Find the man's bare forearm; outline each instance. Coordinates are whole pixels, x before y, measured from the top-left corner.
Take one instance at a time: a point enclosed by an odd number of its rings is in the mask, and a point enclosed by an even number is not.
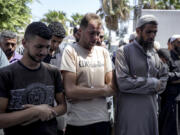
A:
[[[55,115],[59,116],[65,114],[67,110],[67,107],[65,105],[61,104],[55,107],[53,107],[53,109],[57,114]]]
[[[105,87],[93,87],[89,88],[87,87],[77,86],[74,88],[70,90],[67,90],[66,93],[67,97],[71,99],[78,100],[80,99],[81,100],[91,99],[101,97],[105,97],[113,95],[114,90],[108,85],[103,86]]]
[[[37,113],[36,110],[29,108],[31,109],[27,109],[23,110],[10,113],[0,113],[0,128],[5,128],[13,126],[24,123],[25,122],[35,119],[37,119],[38,115],[38,111]]]

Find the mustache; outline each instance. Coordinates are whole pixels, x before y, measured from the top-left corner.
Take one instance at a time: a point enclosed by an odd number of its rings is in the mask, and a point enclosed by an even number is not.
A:
[[[9,50],[6,50],[5,53],[9,55],[11,55],[15,52],[14,51],[13,52],[10,48]]]
[[[148,39],[147,43],[148,42],[154,42],[154,39]]]
[[[98,45],[102,45],[100,44],[102,43],[97,41],[96,44]]]
[[[10,49],[7,49],[6,52],[15,52]]]

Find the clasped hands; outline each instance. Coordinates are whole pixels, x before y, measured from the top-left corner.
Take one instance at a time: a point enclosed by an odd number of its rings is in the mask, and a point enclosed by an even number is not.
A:
[[[35,117],[33,119],[22,124],[23,126],[28,125],[34,122],[39,120],[43,121],[47,121],[52,119],[56,117],[57,115],[57,114],[54,109],[50,106],[46,104],[37,105],[27,104],[22,106],[24,107],[22,108],[27,109],[32,109],[35,114]]]

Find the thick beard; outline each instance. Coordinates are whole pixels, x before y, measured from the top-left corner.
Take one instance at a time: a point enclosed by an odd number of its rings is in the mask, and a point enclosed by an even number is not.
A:
[[[154,42],[150,43],[151,42],[144,41],[143,37],[141,36],[139,40],[139,44],[142,46],[145,51],[150,50],[154,48]]]
[[[180,56],[180,47],[176,46],[174,48],[178,56]]]
[[[5,53],[8,58],[8,59],[12,57],[14,55],[14,51],[9,50],[8,49]]]
[[[76,42],[79,42],[79,38],[75,38]]]

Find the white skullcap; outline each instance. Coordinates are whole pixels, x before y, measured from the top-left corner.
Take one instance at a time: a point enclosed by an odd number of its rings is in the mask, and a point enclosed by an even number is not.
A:
[[[157,23],[158,25],[156,17],[152,15],[145,15],[139,18],[141,19],[138,20],[136,28],[138,28],[144,25],[145,24],[146,24],[153,21]]]
[[[134,40],[135,39],[137,35],[136,32],[134,32],[130,34],[129,39],[130,40]]]
[[[170,39],[170,43],[171,43],[177,39],[180,38],[180,35],[173,35]]]

